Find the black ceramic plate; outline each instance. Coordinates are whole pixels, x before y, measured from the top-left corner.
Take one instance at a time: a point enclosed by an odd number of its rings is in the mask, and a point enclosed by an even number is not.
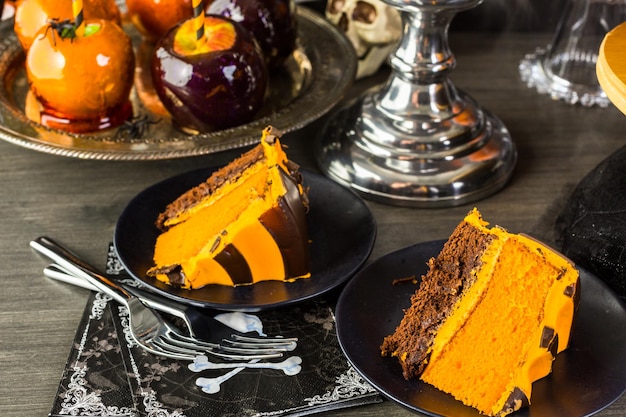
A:
[[[338,338],[345,355],[362,376],[387,397],[410,409],[432,416],[479,417],[479,413],[439,390],[418,380],[405,381],[396,358],[381,357],[379,348],[384,337],[393,332],[410,303],[409,297],[418,287],[411,283],[392,285],[392,280],[412,276],[420,277],[427,272],[426,262],[429,258],[438,255],[445,241],[434,241],[415,245],[387,255],[373,262],[354,276],[344,289],[337,304],[336,315]],[[626,308],[604,283],[587,271],[581,270],[581,300],[572,332],[570,348],[558,355],[553,365],[553,373],[533,384],[532,405],[511,415],[517,417],[578,417],[592,415],[609,405],[623,394],[626,388]]]
[[[376,232],[376,224],[369,209],[360,197],[353,192],[320,175],[303,170],[304,186],[310,188],[310,209],[307,216],[311,246],[312,269],[310,278],[288,283],[277,281],[268,281],[249,286],[231,287],[216,285],[209,285],[199,289],[187,290],[178,289],[147,276],[146,272],[153,264],[153,248],[159,232],[154,224],[158,214],[164,210],[165,206],[187,190],[205,180],[214,169],[202,169],[176,176],[145,189],[132,200],[121,214],[115,230],[114,243],[121,262],[130,275],[158,293],[180,302],[203,307],[234,311],[257,311],[304,301],[320,295],[338,286],[351,277],[368,258],[374,243]]]

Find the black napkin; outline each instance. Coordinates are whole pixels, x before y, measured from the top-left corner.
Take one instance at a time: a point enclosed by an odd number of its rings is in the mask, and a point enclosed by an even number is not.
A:
[[[592,272],[621,297],[626,299],[626,145],[604,160],[581,181],[572,194],[557,219],[556,224],[556,238],[563,254],[579,265]]]
[[[116,338],[123,333],[114,326],[110,298],[102,294],[92,292],[88,301],[73,344],[66,367],[63,373],[50,416],[61,417],[81,415],[122,416],[138,416],[137,409],[128,378],[128,372],[121,353],[123,344]]]
[[[184,417],[216,415],[225,416],[297,416],[382,401],[380,395],[358,375],[343,356],[336,337],[332,307],[323,298],[287,308],[255,313],[261,321],[265,334],[298,337],[298,347],[287,355],[302,357],[302,371],[295,376],[286,376],[281,370],[267,369],[245,369],[229,377],[223,377],[231,370],[207,370],[197,373],[188,369],[189,362],[175,361],[149,354],[133,344],[127,333],[126,311],[101,293],[91,293],[66,366],[50,416],[96,415],[119,416],[141,416],[156,415]],[[107,259],[107,274],[119,280],[128,279],[111,246]],[[206,394],[196,383],[198,377],[223,379],[218,393]]]

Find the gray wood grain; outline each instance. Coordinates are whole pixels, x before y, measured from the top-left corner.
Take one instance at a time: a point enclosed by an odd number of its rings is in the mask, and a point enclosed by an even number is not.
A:
[[[87,291],[44,279],[42,273],[43,263],[29,250],[28,241],[39,235],[48,235],[72,248],[96,266],[103,267],[108,243],[112,238],[117,217],[131,198],[147,186],[178,173],[204,166],[223,165],[239,154],[240,150],[189,159],[154,162],[111,162],[71,159],[35,152],[0,141],[0,212],[3,218],[0,245],[0,371],[0,416],[44,416],[49,411],[88,295]],[[552,242],[554,219],[577,183],[598,163],[624,144],[626,117],[612,107],[606,109],[577,107],[554,101],[529,89],[518,79],[517,65],[524,54],[550,42],[550,35],[457,33],[451,35],[451,46],[457,57],[457,69],[451,74],[456,86],[470,93],[486,108],[500,117],[510,130],[519,151],[519,162],[511,183],[499,193],[475,204],[492,224],[499,224],[515,232],[526,232]],[[446,238],[472,205],[442,209],[420,209],[400,208],[369,202],[378,224],[378,235],[372,259],[417,242]],[[291,158],[305,167],[315,169],[313,142],[320,121],[285,137]],[[367,406],[325,415],[401,417],[415,415],[389,401],[379,405]],[[604,417],[626,416],[626,396],[597,415]],[[353,90],[354,95],[375,81],[386,79],[384,72],[377,78],[357,83]]]

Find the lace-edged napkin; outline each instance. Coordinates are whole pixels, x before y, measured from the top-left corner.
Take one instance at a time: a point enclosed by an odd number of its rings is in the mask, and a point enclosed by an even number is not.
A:
[[[381,402],[382,398],[349,364],[341,351],[336,336],[332,307],[324,300],[313,301],[284,309],[255,313],[262,323],[265,334],[280,334],[286,337],[298,337],[298,346],[289,356],[299,356],[302,360],[298,374],[289,376],[280,369],[257,369],[241,368],[195,372],[189,369],[189,362],[174,361],[147,353],[133,343],[127,332],[127,311],[102,294],[91,293],[66,366],[50,416],[136,416],[189,417],[213,415],[250,417],[255,416],[298,416],[359,405]],[[119,280],[130,279],[122,270],[111,246],[107,259],[107,274]]]

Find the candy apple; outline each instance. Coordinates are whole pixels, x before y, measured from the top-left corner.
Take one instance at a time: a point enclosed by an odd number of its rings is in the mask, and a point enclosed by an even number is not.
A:
[[[251,32],[259,43],[267,59],[270,69],[279,67],[293,51],[296,45],[297,33],[297,21],[295,13],[295,5],[293,0],[209,0],[206,9],[207,13],[221,15],[232,19],[240,23]]]
[[[134,91],[145,109],[159,118],[170,118],[170,114],[161,101],[155,90],[152,78],[152,60],[155,44],[146,38],[143,38],[135,47],[135,62],[136,66],[134,80]]]
[[[54,19],[61,21],[73,18],[72,1],[62,0],[18,0],[16,3],[16,9],[14,18],[14,30],[21,44],[26,51],[32,43],[35,36],[40,29],[48,25],[48,21]],[[83,10],[84,18],[100,18],[108,20],[112,20],[121,25],[121,14],[116,4],[115,0],[83,0]]]
[[[192,17],[193,11],[192,0],[127,0],[128,17],[134,25],[144,37],[151,41],[156,41],[162,37],[168,30],[178,23]]]
[[[157,43],[152,59],[152,76],[155,89],[162,102],[173,116],[174,124],[183,130],[192,133],[203,132],[222,129],[250,122],[262,105],[268,82],[268,70],[261,51],[251,34],[236,22],[220,16],[206,15],[204,22],[204,39],[197,42],[193,19],[186,20],[173,28]]]
[[[5,20],[7,20],[13,17],[15,12],[15,5],[13,1],[8,1],[0,0],[0,21]]]
[[[129,118],[132,114],[132,107],[128,96],[133,85],[134,57],[131,41],[124,31],[113,21],[101,19],[85,19],[77,29],[72,22],[62,22],[52,21],[48,26],[41,29],[28,50],[25,63],[30,90],[41,105],[40,124],[77,133],[91,132],[116,126]]]

